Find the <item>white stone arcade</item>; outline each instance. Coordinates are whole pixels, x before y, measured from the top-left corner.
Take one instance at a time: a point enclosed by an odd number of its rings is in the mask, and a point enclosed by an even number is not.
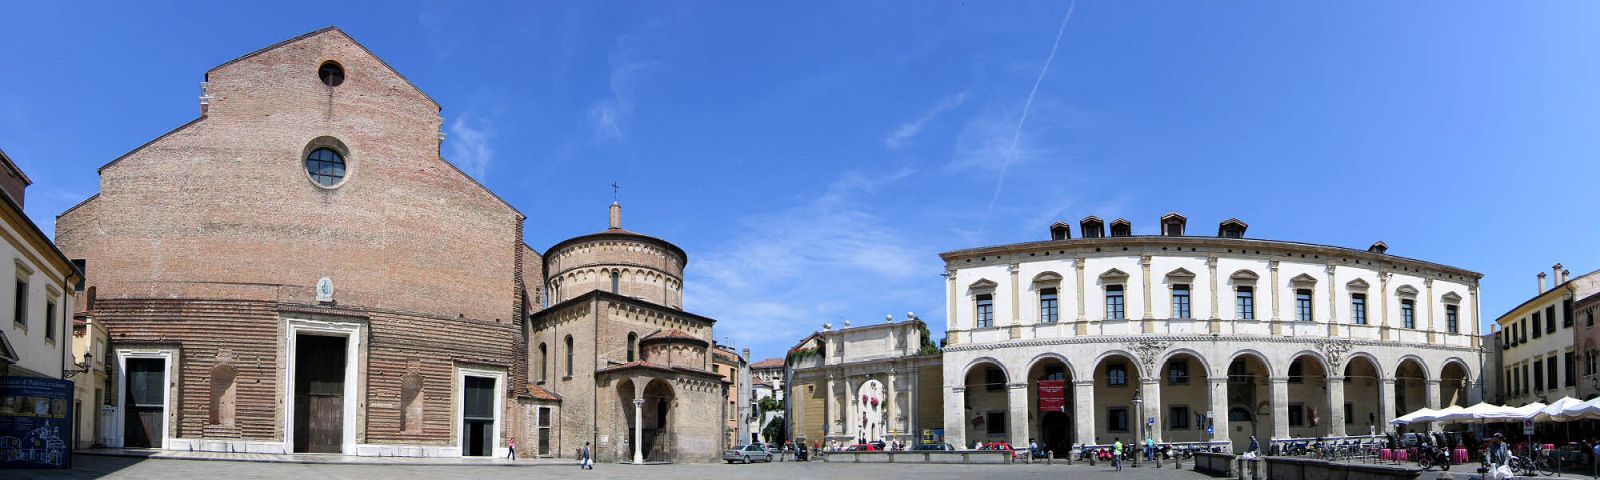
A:
[[[948,343],[943,355],[946,442],[970,446],[976,441],[1007,441],[1022,446],[1033,440],[1058,453],[1083,445],[1152,438],[1159,442],[1208,442],[1242,449],[1254,434],[1264,448],[1273,440],[1382,434],[1390,419],[1417,408],[1472,404],[1481,398],[1481,363],[1477,285],[1480,273],[1388,254],[1381,242],[1366,250],[1243,238],[1243,222],[1224,221],[1217,237],[1184,237],[1182,216],[1163,216],[1162,236],[1132,236],[1126,220],[1114,221],[1108,238],[1098,218],[1084,219],[1084,239],[1070,239],[1065,224],[1052,226],[1053,240],[946,252]],[[1039,411],[1039,381],[1065,381],[1066,411]]]

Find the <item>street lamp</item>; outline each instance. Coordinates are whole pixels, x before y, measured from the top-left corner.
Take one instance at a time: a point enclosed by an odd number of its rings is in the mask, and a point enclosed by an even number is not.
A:
[[[85,352],[83,356],[83,360],[72,368],[64,370],[64,375],[66,378],[70,378],[78,374],[89,372],[92,368],[92,352]]]
[[[1137,415],[1135,421],[1137,424],[1135,431],[1134,446],[1137,450],[1142,445],[1140,437],[1143,432],[1144,424],[1143,420],[1144,416],[1142,405],[1142,401],[1139,390],[1135,389],[1132,399]],[[1140,455],[1136,453],[1133,457],[1133,467],[1136,468],[1139,466],[1139,461]]]

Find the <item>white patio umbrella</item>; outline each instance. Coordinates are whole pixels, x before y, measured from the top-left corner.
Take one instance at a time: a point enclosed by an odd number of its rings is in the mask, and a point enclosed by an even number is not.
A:
[[[1510,407],[1502,406],[1482,415],[1474,415],[1478,420],[1486,422],[1520,422],[1529,418],[1547,405],[1543,403],[1536,402],[1531,404],[1520,407]]]
[[[1461,421],[1468,422],[1482,423],[1492,421],[1496,421],[1501,417],[1511,415],[1515,409],[1500,405],[1495,405],[1484,402],[1463,409],[1464,412],[1472,417]]]
[[[1571,397],[1563,397],[1538,410],[1532,415],[1532,419],[1538,422],[1549,421],[1563,422],[1581,419],[1584,412],[1583,408],[1584,402]]]
[[[1428,408],[1422,408],[1394,419],[1389,423],[1396,424],[1406,424],[1431,421],[1432,416],[1438,412]]]
[[[1568,411],[1579,419],[1600,419],[1600,397],[1584,402]]]
[[[1466,412],[1466,408],[1456,405],[1451,406],[1437,411],[1426,421],[1437,422],[1450,422],[1471,421],[1473,418],[1471,414]]]

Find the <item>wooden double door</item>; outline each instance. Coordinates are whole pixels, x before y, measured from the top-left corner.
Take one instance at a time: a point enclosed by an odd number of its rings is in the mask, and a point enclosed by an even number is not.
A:
[[[294,391],[294,453],[342,453],[347,345],[347,337],[299,334],[296,339]]]

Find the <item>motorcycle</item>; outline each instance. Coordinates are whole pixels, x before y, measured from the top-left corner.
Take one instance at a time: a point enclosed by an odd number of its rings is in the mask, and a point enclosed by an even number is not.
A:
[[[1438,447],[1431,443],[1425,443],[1419,447],[1418,464],[1425,471],[1430,470],[1435,466],[1439,466],[1442,471],[1448,471],[1451,464],[1451,460],[1447,449]]]

